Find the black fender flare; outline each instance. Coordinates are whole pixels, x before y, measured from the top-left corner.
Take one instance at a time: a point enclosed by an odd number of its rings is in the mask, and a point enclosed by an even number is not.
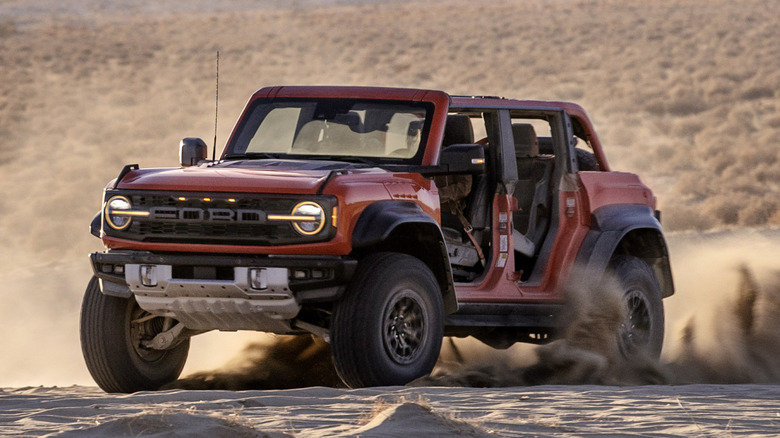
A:
[[[99,238],[101,237],[102,221],[102,212],[98,211],[93,218],[90,224],[90,233],[94,236]]]
[[[457,300],[455,296],[454,282],[443,235],[439,223],[432,217],[423,211],[418,204],[408,201],[387,200],[373,203],[364,209],[357,221],[352,234],[352,245],[353,251],[360,251],[373,248],[404,252],[419,258],[432,270],[440,285],[445,307],[445,313],[451,313],[457,310]],[[398,245],[391,237],[395,232],[403,233],[413,229],[431,239],[427,242],[436,244],[413,247],[407,244]]]
[[[602,206],[592,213],[592,226],[582,243],[576,259],[575,266],[584,268],[585,272],[596,273],[605,271],[613,255],[621,252],[634,255],[648,261],[656,274],[663,297],[671,296],[674,292],[674,288],[668,251],[661,224],[651,208],[645,205],[629,205],[622,204]]]
[[[424,212],[420,206],[412,202],[402,201],[382,201],[373,203],[365,208],[358,219],[352,234],[352,248],[362,248],[372,246],[382,242],[400,225],[412,222],[432,225],[441,232],[438,223],[430,216]]]

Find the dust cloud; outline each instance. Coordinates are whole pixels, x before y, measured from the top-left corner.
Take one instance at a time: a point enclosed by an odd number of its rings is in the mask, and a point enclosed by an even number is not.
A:
[[[85,255],[102,247],[86,228],[100,206],[101,190],[128,162],[147,167],[176,165],[178,140],[187,136],[214,137],[214,79],[216,50],[220,50],[220,93],[217,143],[223,143],[249,94],[262,86],[284,84],[384,85],[442,89],[454,94],[479,94],[579,102],[590,112],[613,169],[637,172],[657,195],[669,241],[678,294],[667,300],[666,362],[713,356],[727,335],[730,353],[749,355],[755,338],[773,318],[763,315],[775,288],[769,274],[777,253],[777,234],[765,234],[771,257],[741,244],[780,224],[780,91],[780,34],[775,30],[780,3],[770,0],[667,0],[441,1],[368,2],[309,0],[281,4],[274,1],[135,1],[131,5],[99,0],[9,0],[0,5],[0,249],[0,296],[3,300],[5,337],[0,338],[0,386],[92,384],[81,359],[78,341],[78,312],[84,288],[91,274]],[[241,349],[233,342],[223,342],[230,334],[196,337],[185,376],[219,366]],[[759,285],[751,331],[718,332],[717,327],[736,299],[740,274]],[[526,345],[487,354],[474,340],[453,340],[462,357],[485,356],[486,366],[502,362],[509,370],[531,365],[540,353]]]
[[[192,389],[196,390],[207,389],[245,390],[250,389],[285,389],[315,386],[344,387],[332,364],[330,347],[323,339],[312,335],[262,335],[260,340],[255,340],[246,345],[239,355],[216,370],[196,372],[169,385],[170,388]]]
[[[780,364],[777,359],[780,355],[780,334],[777,329],[780,322],[780,274],[776,273],[772,283],[765,286],[759,284],[753,272],[744,266],[739,268],[740,282],[737,294],[725,303],[723,311],[718,313],[719,322],[710,334],[717,343],[716,348],[697,345],[701,328],[692,323],[684,327],[680,354],[670,366],[674,373],[675,383],[780,383]]]
[[[444,348],[438,367],[431,375],[414,383],[420,385],[469,386],[488,387],[547,384],[573,385],[578,384],[631,385],[708,383],[727,384],[754,383],[780,383],[780,280],[780,271],[776,257],[780,249],[780,229],[671,234],[668,238],[672,253],[678,256],[674,261],[677,295],[665,300],[667,323],[664,351],[660,360],[640,356],[627,360],[617,349],[617,330],[625,312],[618,293],[608,288],[588,288],[568,291],[573,308],[570,322],[559,340],[526,351],[533,359],[530,364],[509,367],[506,362],[474,363],[478,356],[470,353],[471,344]]]
[[[620,350],[617,333],[626,316],[626,308],[622,295],[617,285],[607,280],[600,284],[580,284],[577,288],[566,291],[568,307],[561,318],[560,337],[547,344],[534,347],[532,354],[536,360],[526,366],[512,367],[504,363],[482,364],[476,367],[464,356],[463,347],[452,344],[447,354],[458,359],[447,360],[448,366],[435,368],[431,375],[414,381],[412,386],[471,386],[486,387],[519,386],[549,384],[562,385],[585,384],[617,385],[666,383],[666,377],[655,359],[641,355],[634,356],[628,361]]]
[[[469,386],[488,387],[550,384],[563,385],[597,384],[601,385],[710,384],[780,383],[780,336],[777,329],[780,324],[780,274],[776,271],[769,283],[760,283],[749,267],[734,267],[740,277],[739,284],[731,294],[721,295],[717,313],[701,315],[708,324],[699,325],[692,318],[677,334],[676,353],[668,354],[660,360],[640,356],[627,360],[616,348],[616,330],[623,317],[622,310],[614,305],[617,296],[613,295],[611,302],[593,302],[580,312],[581,319],[572,322],[578,329],[566,332],[562,338],[536,348],[537,362],[527,367],[512,368],[501,364],[475,367],[466,360],[459,363],[460,367],[451,365],[445,370],[435,370],[432,376],[420,379],[414,385]]]

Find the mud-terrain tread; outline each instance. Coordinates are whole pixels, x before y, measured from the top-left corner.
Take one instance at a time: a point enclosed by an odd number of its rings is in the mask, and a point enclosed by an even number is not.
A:
[[[344,383],[351,387],[402,385],[429,373],[435,364],[440,351],[443,333],[443,301],[435,277],[425,264],[415,257],[398,253],[377,253],[368,256],[362,261],[348,290],[335,309],[331,327],[331,343],[335,366]],[[424,289],[419,293],[427,295],[431,314],[427,329],[427,345],[422,359],[406,368],[393,363],[383,351],[383,344],[375,338],[372,346],[372,329],[380,332],[374,335],[381,335],[381,320],[387,289],[393,289],[396,282],[419,282],[418,287]]]
[[[656,358],[660,357],[663,344],[664,332],[664,308],[659,284],[654,272],[650,266],[643,260],[637,257],[629,255],[614,255],[610,261],[608,272],[610,272],[618,282],[625,293],[632,289],[642,292],[650,314],[650,338],[647,346],[641,347],[646,354]]]
[[[139,369],[131,356],[125,337],[126,330],[124,326],[127,309],[130,303],[125,299],[104,295],[100,290],[97,278],[93,277],[86,288],[81,310],[80,336],[82,351],[88,370],[100,388],[109,393],[129,393],[144,390],[155,390],[167,383],[174,381],[179,375],[185,363],[189,348],[189,339],[170,350],[158,361],[145,369]]]
[[[597,160],[592,152],[577,148],[575,149],[577,164],[578,162],[578,171],[596,171],[601,170]]]

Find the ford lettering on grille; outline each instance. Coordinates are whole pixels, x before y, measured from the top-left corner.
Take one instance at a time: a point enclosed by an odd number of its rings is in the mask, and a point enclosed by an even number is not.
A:
[[[150,218],[154,220],[167,221],[185,221],[228,222],[251,223],[264,223],[266,219],[265,211],[252,209],[207,208],[181,207],[152,207],[150,210]]]

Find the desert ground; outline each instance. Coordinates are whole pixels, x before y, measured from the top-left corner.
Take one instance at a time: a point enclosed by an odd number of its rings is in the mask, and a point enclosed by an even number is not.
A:
[[[522,0],[509,1],[189,0],[119,2],[111,0],[0,0],[0,289],[3,335],[0,347],[0,435],[171,436],[463,436],[590,435],[715,436],[776,434],[780,423],[780,167],[780,3],[773,0]],[[670,249],[677,291],[666,303],[666,340],[661,360],[626,365],[604,357],[606,366],[582,374],[548,361],[559,351],[591,351],[580,341],[569,338],[549,347],[517,346],[498,352],[469,339],[448,340],[433,375],[405,387],[352,390],[339,387],[327,365],[327,346],[315,341],[248,333],[213,333],[195,337],[183,378],[162,392],[107,396],[94,386],[81,357],[78,332],[80,300],[91,273],[86,254],[102,248],[87,227],[100,205],[102,188],[128,162],[147,167],[176,165],[179,139],[196,135],[212,142],[222,145],[248,96],[259,87],[281,84],[379,85],[442,89],[449,93],[576,101],[590,112],[613,168],[637,173],[657,194]],[[219,110],[215,112],[216,52],[219,56]]]

